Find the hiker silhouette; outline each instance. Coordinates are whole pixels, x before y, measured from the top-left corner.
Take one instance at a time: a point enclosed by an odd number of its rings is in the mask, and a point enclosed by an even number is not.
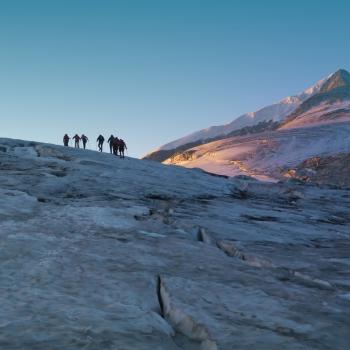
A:
[[[119,150],[120,158],[125,158],[124,154],[124,150],[127,149],[126,143],[125,143],[123,139],[119,139]]]
[[[98,142],[98,148],[101,153],[103,150],[103,144],[105,139],[104,138],[102,135],[99,135],[96,141]]]
[[[119,138],[117,137],[115,137],[113,143],[113,153],[114,155],[118,155],[119,147]]]
[[[88,137],[86,135],[82,134],[81,139],[83,143],[83,148],[86,149],[86,145],[88,141]]]
[[[109,143],[110,151],[111,154],[114,153],[113,150],[113,145],[115,137],[113,135],[112,133],[107,142]]]
[[[76,135],[72,138],[75,140],[75,148],[80,148],[80,144],[79,143],[81,138],[80,137],[78,134],[74,134]]]
[[[65,134],[63,138],[63,142],[64,146],[68,147],[70,138],[68,135],[69,134]]]

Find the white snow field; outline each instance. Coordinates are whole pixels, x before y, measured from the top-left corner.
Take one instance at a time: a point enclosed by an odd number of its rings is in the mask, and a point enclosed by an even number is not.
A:
[[[19,140],[0,139],[0,349],[20,350],[109,350],[216,350],[282,350],[345,350],[350,346],[350,190],[306,185],[296,181],[269,183],[243,177],[230,179],[206,174],[200,171],[129,158],[123,160],[111,155]]]
[[[282,177],[282,169],[294,167],[309,157],[331,155],[342,152],[350,152],[350,122],[338,122],[331,124],[302,126],[304,127],[287,128],[246,136],[232,137],[198,146],[165,160],[164,164],[175,164],[190,168],[200,168],[208,172],[230,176],[247,175],[264,180],[276,180]]]

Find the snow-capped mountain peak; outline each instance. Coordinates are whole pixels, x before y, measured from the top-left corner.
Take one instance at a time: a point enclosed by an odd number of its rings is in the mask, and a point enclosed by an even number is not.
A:
[[[299,94],[295,95],[289,96],[277,102],[253,112],[246,113],[236,118],[231,122],[225,125],[213,126],[197,131],[186,136],[166,144],[160,147],[146,156],[152,159],[152,155],[154,155],[161,151],[166,151],[175,150],[179,147],[202,140],[212,139],[222,135],[223,137],[235,130],[256,125],[270,120],[275,121],[282,121],[307,99],[320,92],[325,83],[332,77],[340,74],[338,73],[342,71],[341,75],[350,74],[343,70],[340,70],[320,80]]]
[[[333,73],[327,76],[327,77],[320,80],[316,83],[308,88],[302,93],[300,94],[300,98],[303,100],[305,100],[315,94],[319,92],[326,81],[332,77],[335,73]]]
[[[280,103],[285,104],[294,104],[300,102],[300,97],[296,96],[289,96],[285,98],[280,101]]]
[[[348,87],[350,86],[350,74],[346,70],[340,69],[337,71],[328,78],[321,87],[320,92],[323,93],[339,88]]]

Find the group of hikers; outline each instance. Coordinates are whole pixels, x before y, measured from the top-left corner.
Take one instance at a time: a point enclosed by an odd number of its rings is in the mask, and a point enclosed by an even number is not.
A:
[[[126,144],[123,139],[111,135],[107,141],[109,144],[110,149],[110,153],[121,157],[119,158],[124,158],[124,153],[127,148]],[[82,141],[83,147],[85,149],[86,149],[86,145],[89,140],[87,136],[83,134],[80,137],[77,133],[76,135],[72,137],[72,139],[73,139],[75,144],[75,148],[80,148],[80,141]],[[99,135],[96,141],[98,146],[98,149],[101,153],[103,150],[103,146],[105,139],[102,135]],[[69,145],[69,140],[71,139],[68,135],[69,134],[65,134],[63,138],[63,142],[64,146],[68,147]]]

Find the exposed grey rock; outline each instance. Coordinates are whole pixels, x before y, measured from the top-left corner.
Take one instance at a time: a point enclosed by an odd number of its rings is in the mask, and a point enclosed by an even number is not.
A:
[[[112,155],[17,140],[1,139],[0,144],[7,152],[0,152],[0,304],[0,348],[8,350],[28,349],[43,350],[114,349],[135,350],[206,350],[211,349],[270,350],[320,349],[345,350],[350,342],[349,326],[350,210],[350,191],[345,189],[300,184],[296,182],[265,183],[247,178],[229,179],[211,176],[203,172],[127,158],[123,161]],[[232,196],[232,188],[247,189],[249,196],[244,200]],[[157,291],[157,275],[161,277],[163,307],[159,302]]]
[[[245,260],[245,257],[243,253],[231,242],[223,240],[218,240],[217,243],[218,248],[225,252],[225,254],[226,254],[231,257],[236,257],[242,260]]]
[[[175,305],[162,279],[159,275],[158,282],[157,291],[162,315],[165,319],[169,321],[176,331],[181,333],[190,339],[196,341],[200,343],[200,349],[205,350],[217,350],[217,346],[215,342],[211,339],[208,331],[205,326],[201,324],[192,317],[183,309]]]
[[[211,244],[213,244],[213,240],[210,236],[206,231],[204,228],[199,228],[197,233],[197,237],[199,241],[210,245]]]

